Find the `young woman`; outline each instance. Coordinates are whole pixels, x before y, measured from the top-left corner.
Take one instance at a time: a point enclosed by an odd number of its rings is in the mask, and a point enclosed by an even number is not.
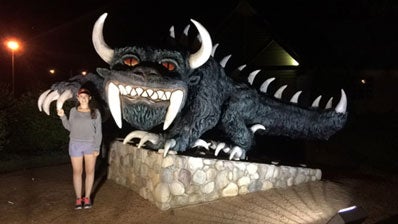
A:
[[[93,188],[96,158],[99,154],[99,151],[102,139],[101,115],[98,109],[94,105],[91,100],[91,95],[89,90],[84,88],[80,88],[77,95],[78,102],[76,107],[71,108],[69,116],[69,120],[62,109],[57,111],[58,116],[61,118],[63,126],[70,132],[69,153],[73,170],[73,184],[76,196],[75,209],[90,208],[92,207],[90,195]],[[85,178],[84,187],[85,185],[84,197],[82,197],[83,179],[83,166],[84,164]]]

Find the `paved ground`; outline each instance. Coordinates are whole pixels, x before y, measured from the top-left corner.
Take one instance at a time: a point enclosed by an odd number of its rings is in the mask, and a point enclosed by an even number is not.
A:
[[[398,223],[398,178],[387,179],[382,176],[374,176],[354,174],[345,176],[324,174],[328,178],[323,180],[286,188],[253,193],[242,196],[227,198],[204,204],[162,211],[150,202],[144,199],[134,192],[111,181],[104,179],[96,184],[95,200],[93,209],[74,211],[73,206],[74,198],[71,175],[71,168],[69,164],[32,169],[8,173],[0,175],[0,224],[35,223],[41,224],[54,223],[104,223],[108,224],[129,223],[160,223],[165,224],[210,223],[299,223],[324,224],[341,208],[356,204],[363,207],[368,213],[368,217],[364,223]]]

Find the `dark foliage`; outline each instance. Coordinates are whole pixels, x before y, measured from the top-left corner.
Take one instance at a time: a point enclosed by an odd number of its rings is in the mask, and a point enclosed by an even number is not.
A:
[[[9,116],[12,109],[15,104],[15,102],[10,91],[9,90],[8,85],[1,83],[0,86],[0,151],[4,150],[5,146],[9,143],[9,139],[8,139],[10,134],[9,123]]]
[[[63,149],[67,143],[68,139],[68,133],[63,127],[58,117],[54,111],[53,115],[49,117],[38,110],[37,103],[39,92],[28,92],[16,98],[10,97],[7,106],[2,109],[1,112],[6,114],[4,121],[0,123],[0,125],[8,127],[5,131],[7,140],[4,145],[4,150],[8,153],[30,155],[37,155],[44,152]]]

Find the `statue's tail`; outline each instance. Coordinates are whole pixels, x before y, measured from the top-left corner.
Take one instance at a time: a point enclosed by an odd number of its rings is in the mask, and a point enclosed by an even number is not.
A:
[[[320,96],[315,100],[310,108],[305,108],[298,106],[295,98],[289,104],[270,97],[265,97],[260,100],[261,101],[257,111],[257,115],[254,122],[264,125],[265,131],[268,135],[276,135],[287,136],[293,138],[316,139],[327,139],[345,126],[347,118],[347,114],[346,110],[347,106],[347,99],[344,90],[341,90],[341,95],[339,101],[333,109],[332,106],[332,97],[329,101],[324,109],[320,109],[318,106],[320,100]],[[277,99],[279,94],[275,94]]]

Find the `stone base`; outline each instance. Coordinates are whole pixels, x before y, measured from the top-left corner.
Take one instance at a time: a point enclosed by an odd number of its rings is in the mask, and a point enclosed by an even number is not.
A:
[[[310,181],[320,180],[322,174],[320,169],[315,169],[296,167],[280,166],[242,161],[234,161],[175,155],[168,155],[165,157],[161,154],[155,151],[138,148],[132,145],[125,145],[120,141],[114,141],[110,148],[108,178],[119,184],[127,187],[138,193],[142,197],[154,203],[158,208],[162,210],[207,202],[226,197],[236,196],[258,191],[262,191],[274,188],[281,188],[299,184]]]

